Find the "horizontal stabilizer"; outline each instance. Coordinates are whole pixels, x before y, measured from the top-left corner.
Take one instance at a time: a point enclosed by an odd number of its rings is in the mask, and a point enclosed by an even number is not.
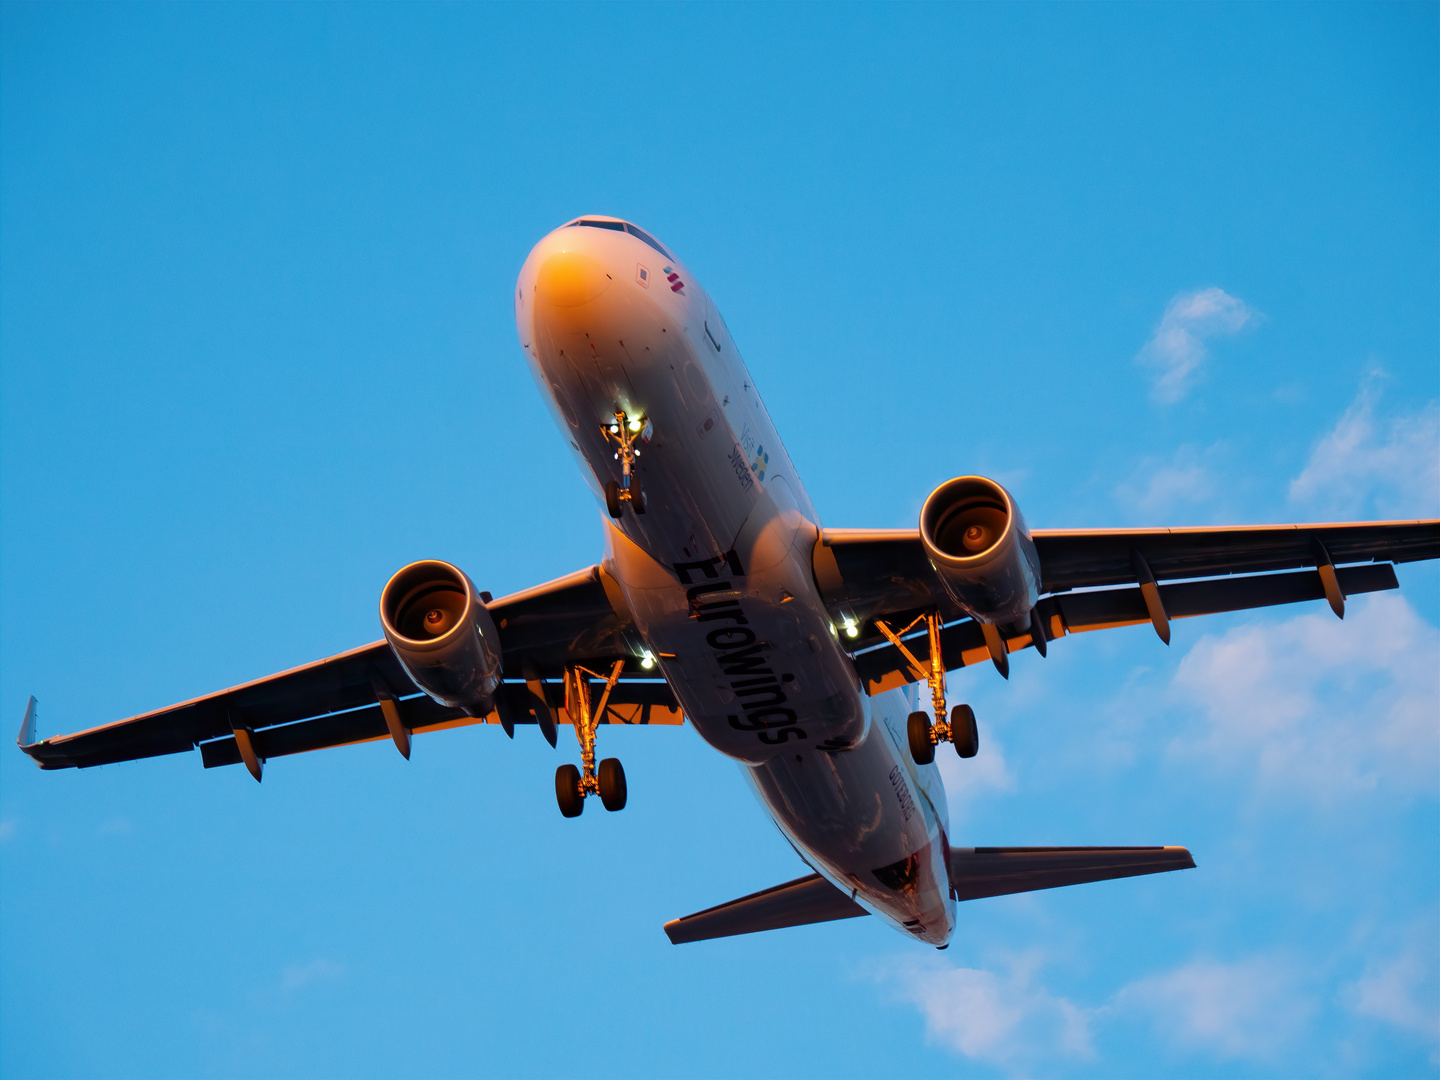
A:
[[[869,914],[848,896],[818,874],[812,874],[667,923],[663,927],[672,944],[677,944],[861,916]]]
[[[1151,847],[1004,847],[950,848],[951,882],[957,901],[1038,890],[1104,880],[1193,868],[1195,864],[1187,848],[1179,846]]]

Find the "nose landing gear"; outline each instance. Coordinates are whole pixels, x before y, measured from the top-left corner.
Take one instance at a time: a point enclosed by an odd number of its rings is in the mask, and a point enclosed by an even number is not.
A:
[[[557,770],[555,779],[557,800],[562,815],[568,818],[577,817],[582,813],[586,796],[598,794],[606,811],[623,810],[627,800],[627,788],[623,767],[617,758],[604,759],[596,766],[596,733],[600,718],[604,715],[608,699],[626,661],[615,661],[608,677],[579,666],[567,668],[564,674],[565,706],[574,726],[581,750],[583,771],[572,764],[561,765]],[[591,707],[590,686],[587,677],[606,678],[606,683],[598,703]]]
[[[940,638],[940,617],[938,612],[928,612],[919,616],[897,632],[882,620],[875,620],[875,626],[899,651],[908,663],[915,678],[925,680],[930,688],[935,721],[923,711],[911,712],[907,724],[907,737],[913,759],[919,764],[933,763],[936,747],[940,742],[951,741],[962,758],[974,757],[978,751],[978,731],[973,710],[968,704],[956,705],[946,718],[945,671]],[[902,636],[923,621],[926,625],[929,648],[929,663],[923,665],[902,641]]]
[[[614,412],[614,421],[601,427],[605,437],[617,446],[615,457],[622,462],[622,477],[620,481],[606,481],[605,494],[607,511],[612,518],[620,518],[624,504],[629,503],[636,515],[645,513],[646,505],[639,477],[633,464],[641,452],[634,447],[637,440],[648,444],[653,434],[653,424],[643,416],[630,417],[622,410]]]

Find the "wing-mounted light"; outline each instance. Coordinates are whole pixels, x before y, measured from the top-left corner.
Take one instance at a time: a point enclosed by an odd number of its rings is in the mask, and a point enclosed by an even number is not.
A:
[[[461,708],[474,717],[483,717],[493,708],[501,677],[501,652],[497,629],[472,581],[457,567],[437,559],[408,564],[393,576],[382,591],[380,613],[384,635],[406,672],[425,693],[443,705]]]
[[[978,623],[1022,633],[1029,629],[1031,612],[1038,600],[1041,577],[1038,555],[1023,517],[1008,491],[996,482],[979,476],[964,476],[942,483],[927,499],[920,514],[920,534],[925,553],[951,598]]]

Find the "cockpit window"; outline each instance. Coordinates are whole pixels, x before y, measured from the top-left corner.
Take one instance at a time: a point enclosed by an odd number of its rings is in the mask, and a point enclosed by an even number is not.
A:
[[[627,232],[633,235],[672,261],[674,257],[657,241],[648,234],[634,225],[627,223],[625,227]]]
[[[665,249],[658,241],[635,225],[622,222],[592,219],[581,219],[570,223],[569,227],[583,226],[627,232],[654,249],[668,260],[673,261],[675,257]]]

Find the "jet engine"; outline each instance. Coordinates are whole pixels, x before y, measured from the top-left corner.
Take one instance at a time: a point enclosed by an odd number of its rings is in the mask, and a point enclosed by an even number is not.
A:
[[[1038,599],[1041,578],[1039,558],[1024,519],[1007,490],[994,481],[978,476],[964,476],[943,483],[927,498],[920,515],[920,538],[930,562],[951,597],[974,620],[1012,631],[1029,628],[1030,614]]]
[[[501,653],[497,629],[472,581],[458,568],[444,561],[428,560],[410,564],[394,574],[381,593],[380,614],[384,635],[408,674],[425,693],[441,704],[464,709],[472,716],[483,717],[493,708],[495,692],[501,682]]]

